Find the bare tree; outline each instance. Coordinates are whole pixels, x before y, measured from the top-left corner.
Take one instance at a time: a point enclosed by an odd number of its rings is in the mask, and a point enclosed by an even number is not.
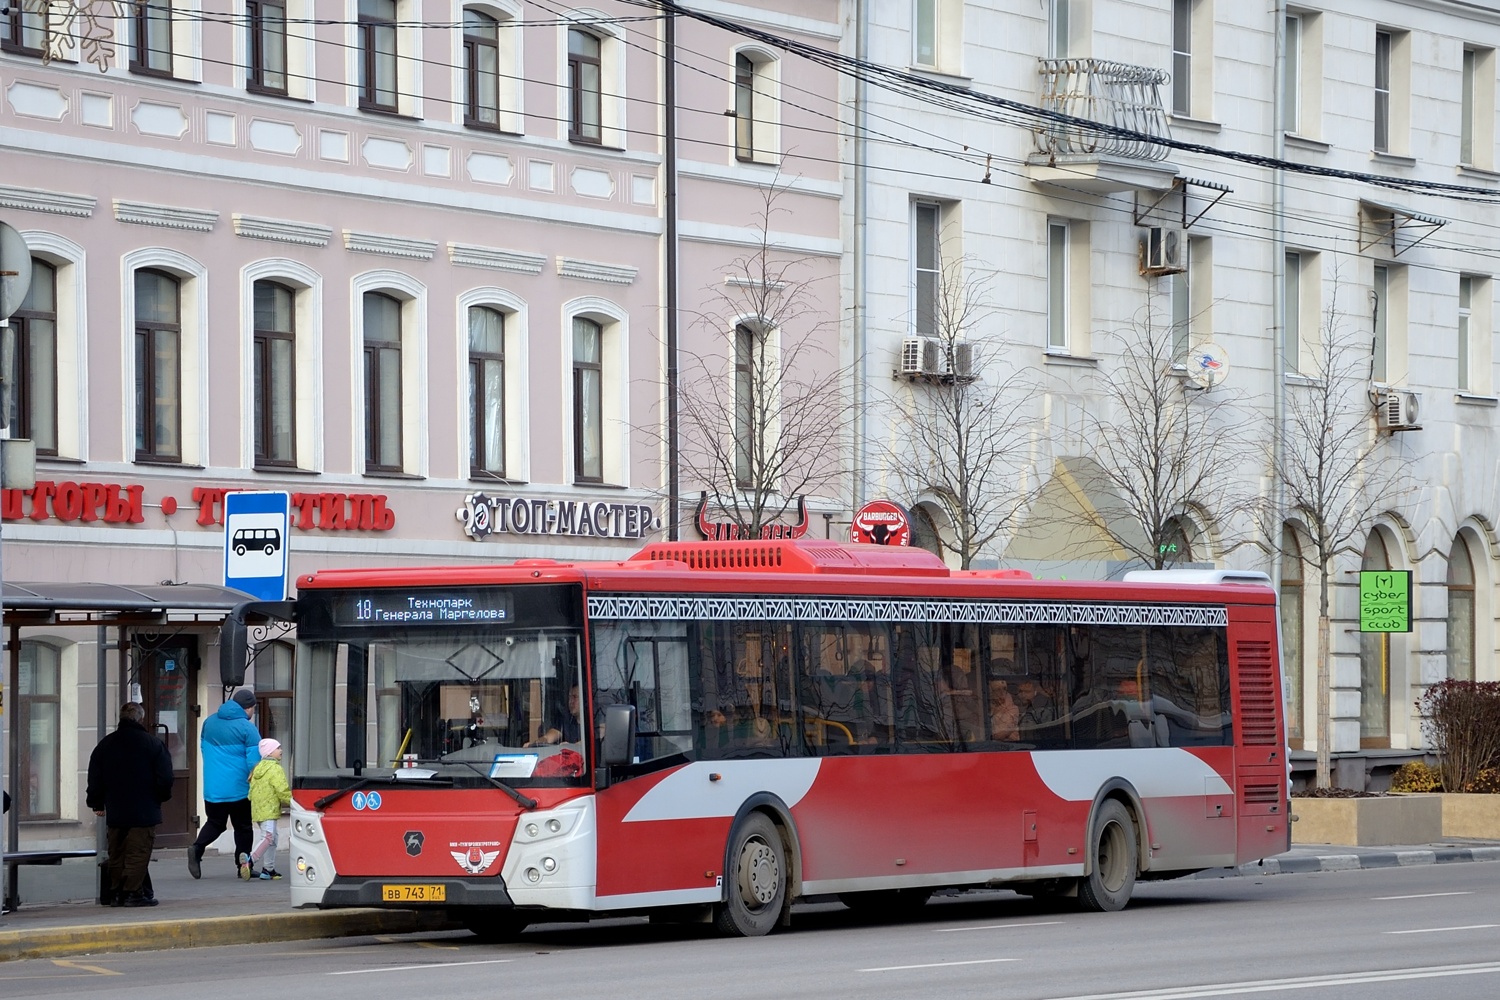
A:
[[[837,297],[836,274],[817,276],[810,261],[773,243],[773,222],[787,210],[776,205],[787,185],[775,181],[762,189],[762,204],[756,220],[757,244],[727,267],[723,284],[707,288],[706,307],[691,318],[704,349],[682,352],[680,391],[680,458],[685,490],[701,489],[744,537],[757,537],[799,505],[805,495],[827,492],[838,483],[848,421],[846,396],[836,358],[824,345],[836,337],[836,326],[823,310],[816,282],[828,283],[827,295]]]
[[[1131,557],[1156,570],[1178,560],[1190,520],[1211,517],[1219,527],[1232,526],[1261,502],[1242,474],[1244,467],[1265,467],[1254,424],[1225,388],[1191,378],[1186,366],[1224,361],[1176,355],[1171,325],[1155,323],[1149,300],[1139,320],[1126,330],[1113,335],[1119,344],[1118,357],[1093,379],[1100,406],[1084,415],[1088,463],[1108,498],[1098,508],[1077,515]]]
[[[1020,373],[997,382],[998,354],[990,352],[991,339],[975,336],[995,311],[987,296],[989,275],[979,270],[971,258],[959,258],[943,261],[933,300],[933,334],[938,354],[933,373],[917,376],[909,392],[891,402],[908,451],[893,471],[908,495],[927,498],[941,509],[951,530],[939,533],[939,544],[967,569],[978,556],[1009,531],[1032,495],[1024,469],[1030,424],[1026,414],[1036,392]]]
[[[1339,285],[1336,279],[1316,342],[1304,354],[1306,379],[1287,389],[1282,445],[1275,461],[1287,513],[1301,515],[1310,537],[1305,561],[1318,572],[1319,588],[1316,682],[1317,740],[1316,787],[1331,787],[1330,661],[1330,585],[1337,555],[1357,550],[1375,515],[1400,501],[1408,486],[1374,420],[1370,396],[1371,333],[1346,329],[1337,305]]]

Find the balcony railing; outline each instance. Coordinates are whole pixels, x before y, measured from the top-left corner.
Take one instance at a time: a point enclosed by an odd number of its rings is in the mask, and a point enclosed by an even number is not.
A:
[[[1041,106],[1046,110],[1154,137],[1168,137],[1170,132],[1158,89],[1168,81],[1168,74],[1162,70],[1096,59],[1039,59],[1042,82]],[[1083,125],[1051,123],[1038,126],[1034,131],[1037,152],[1047,156],[1108,155],[1155,161],[1165,159],[1169,150],[1160,144],[1098,131]]]

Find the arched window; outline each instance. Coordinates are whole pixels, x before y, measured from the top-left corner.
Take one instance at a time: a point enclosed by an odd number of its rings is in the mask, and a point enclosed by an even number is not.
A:
[[[1167,521],[1159,547],[1159,551],[1164,567],[1193,562],[1192,544],[1190,532],[1191,526],[1182,519],[1173,517]]]
[[[296,466],[295,380],[296,352],[295,310],[296,292],[287,286],[264,279],[253,284],[254,445],[255,465]]]
[[[363,298],[364,380],[365,396],[366,469],[370,471],[397,472],[403,471],[402,370],[402,302],[381,292],[365,292]]]
[[[499,83],[500,55],[499,23],[493,16],[467,7],[464,11],[463,43],[465,83],[465,124],[475,128],[499,129],[500,88]]]
[[[602,42],[598,36],[579,29],[569,29],[568,34],[568,84],[571,108],[570,117],[569,139],[574,142],[598,144],[603,142],[602,121],[603,80],[602,73]]]
[[[776,60],[757,52],[740,51],[735,56],[734,97],[734,146],[736,159],[743,162],[774,162],[777,151],[776,123],[778,118],[777,98]]]
[[[1287,710],[1287,733],[1293,749],[1303,748],[1304,608],[1304,573],[1302,549],[1293,527],[1284,525],[1282,535],[1282,552],[1280,598],[1283,673],[1288,686]]]
[[[469,402],[471,475],[489,474],[504,477],[506,473],[505,436],[505,314],[486,305],[469,308]]]
[[[1390,696],[1389,633],[1360,632],[1361,690],[1360,729],[1362,746],[1375,747],[1388,747],[1390,737]],[[1381,531],[1371,531],[1366,544],[1361,565],[1361,571],[1388,570],[1392,568],[1390,556]]]
[[[1475,581],[1474,564],[1470,548],[1464,533],[1455,536],[1448,560],[1447,578],[1447,674],[1451,679],[1474,680],[1475,642]]]
[[[136,461],[177,462],[182,460],[181,354],[182,350],[181,291],[179,279],[151,268],[135,271],[135,391]]]

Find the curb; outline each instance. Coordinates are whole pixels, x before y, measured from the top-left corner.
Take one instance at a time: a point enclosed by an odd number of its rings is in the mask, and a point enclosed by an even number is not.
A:
[[[1454,847],[1395,851],[1374,851],[1357,854],[1345,854],[1284,858],[1269,858],[1259,862],[1250,862],[1234,868],[1222,868],[1198,873],[1198,878],[1213,878],[1344,871],[1415,866],[1420,865],[1491,861],[1500,861],[1500,847],[1482,847],[1464,848]]]
[[[34,930],[0,931],[0,962],[102,953],[207,947],[321,938],[407,933],[451,929],[453,925],[443,913],[408,910],[349,909],[333,911],[297,912],[107,924],[65,926]]]

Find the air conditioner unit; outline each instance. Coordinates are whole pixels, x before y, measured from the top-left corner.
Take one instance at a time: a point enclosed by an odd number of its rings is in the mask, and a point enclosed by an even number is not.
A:
[[[1422,429],[1419,420],[1419,397],[1415,392],[1396,389],[1383,389],[1376,392],[1377,421],[1381,429],[1393,432],[1416,430]]]
[[[941,346],[934,337],[910,337],[904,339],[902,344],[900,374],[910,378],[941,375],[944,369]]]
[[[1186,272],[1186,232],[1179,227],[1163,226],[1154,226],[1148,228],[1141,245],[1141,274],[1146,275],[1159,275]]]
[[[970,382],[976,380],[979,376],[977,365],[978,360],[974,344],[966,340],[955,340],[952,345],[952,375],[955,380],[961,382]]]

